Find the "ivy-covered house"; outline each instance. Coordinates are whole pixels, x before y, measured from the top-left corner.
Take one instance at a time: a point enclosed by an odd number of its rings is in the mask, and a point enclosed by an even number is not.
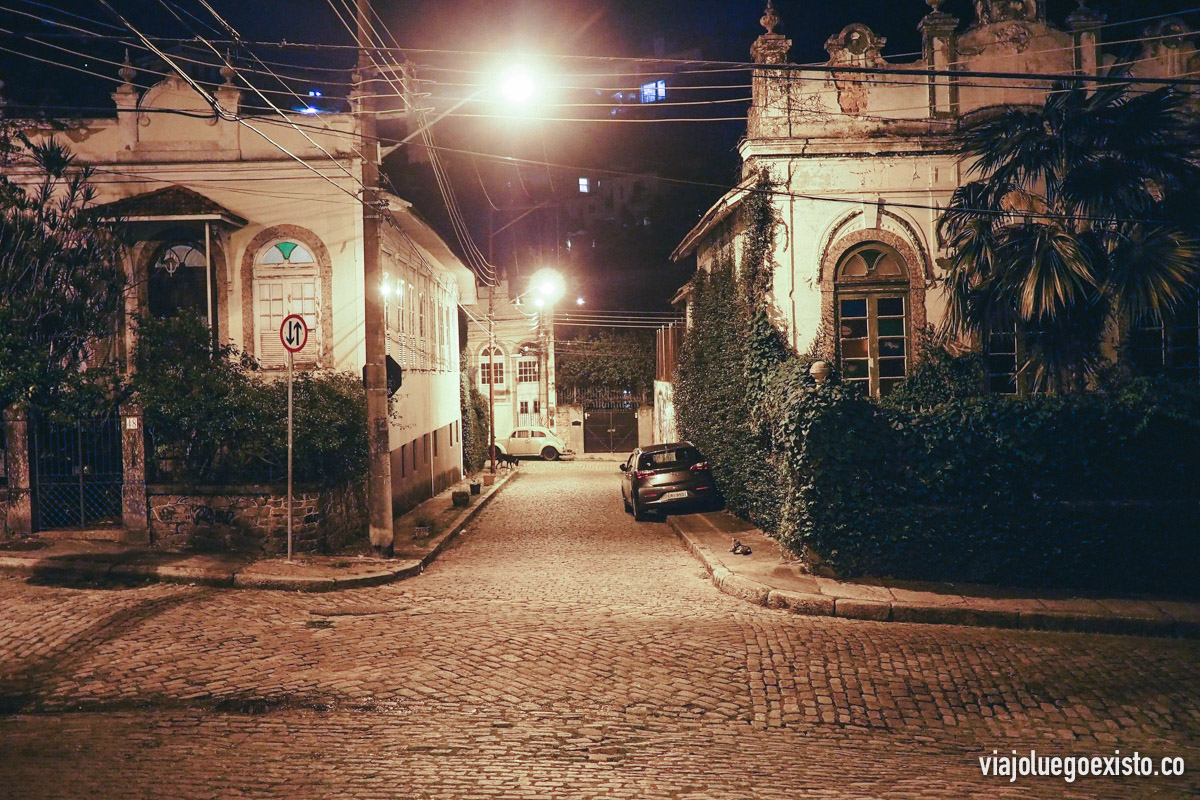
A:
[[[361,373],[366,359],[365,292],[384,293],[387,354],[404,375],[392,398],[388,439],[393,503],[403,508],[462,478],[458,305],[475,302],[474,276],[403,198],[384,192],[378,245],[385,285],[364,285],[364,205],[360,200],[364,168],[354,114],[312,114],[311,110],[265,115],[244,106],[233,68],[222,69],[224,83],[207,87],[226,113],[218,116],[208,100],[177,75],[149,85],[139,83],[139,72],[126,63],[111,115],[67,120],[63,131],[33,121],[25,128],[35,141],[54,135],[68,143],[78,162],[94,169],[95,213],[124,222],[133,239],[125,258],[126,286],[122,323],[108,349],[110,356],[128,367],[136,350],[137,316],[165,317],[192,311],[210,328],[213,346],[231,345],[256,360],[259,374],[281,380],[288,370],[280,329],[286,315],[300,314],[308,330],[307,344],[294,356],[296,370]],[[7,532],[19,534],[55,528],[103,529],[138,537],[155,532],[159,494],[178,495],[180,491],[146,484],[162,477],[144,438],[143,408],[127,403],[118,416],[75,430],[14,408],[7,413],[8,472]],[[212,357],[209,352],[178,352],[179,359]]]
[[[1044,0],[974,0],[975,15],[965,27],[930,0],[933,10],[919,22],[923,53],[914,61],[894,62],[883,55],[886,39],[862,24],[850,24],[827,40],[828,62],[806,68],[789,63],[790,40],[777,30],[781,22],[772,1],[761,21],[766,30],[753,44],[753,95],[745,138],[741,141],[742,180],[709,210],[675,250],[674,259],[694,258],[699,270],[710,270],[719,259],[737,259],[744,227],[737,209],[763,175],[770,181],[775,224],[774,272],[770,300],[777,323],[796,352],[806,352],[818,343],[846,383],[857,384],[878,398],[905,380],[919,351],[917,339],[928,325],[938,327],[947,316],[947,243],[939,232],[939,216],[970,177],[970,165],[953,140],[960,129],[1009,109],[1041,107],[1056,88],[1053,79],[1013,78],[1014,73],[1058,76],[1097,75],[1113,62],[1101,48],[1106,18],[1081,4],[1059,28],[1047,20]],[[1168,371],[1192,381],[1200,380],[1197,352],[1197,302],[1194,297],[1163,317],[1129,321],[1119,333],[1144,371]],[[1192,32],[1179,19],[1157,19],[1136,38],[1128,75],[1144,80],[1194,75],[1200,60]],[[1019,331],[1000,328],[970,345],[986,349],[991,392],[1016,395],[1031,388],[1020,368],[1024,343]],[[1151,83],[1134,86],[1133,94],[1153,91]]]

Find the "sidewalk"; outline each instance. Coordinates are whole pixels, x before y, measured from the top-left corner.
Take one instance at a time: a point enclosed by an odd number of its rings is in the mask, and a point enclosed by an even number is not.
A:
[[[0,573],[21,575],[45,582],[64,583],[109,582],[171,582],[242,588],[319,592],[378,585],[421,574],[493,497],[519,474],[519,469],[499,472],[494,486],[484,486],[480,495],[472,495],[468,508],[454,508],[451,495],[454,490],[469,490],[469,481],[460,482],[394,520],[395,550],[393,558],[358,555],[329,555],[297,554],[290,563],[285,558],[226,553],[209,554],[159,550],[104,541],[31,539],[0,543]],[[413,540],[414,520],[423,516],[435,519],[435,534],[423,540]]]
[[[754,604],[801,614],[871,620],[1098,633],[1170,636],[1200,638],[1200,602],[1082,596],[1065,592],[1020,590],[981,585],[870,580],[848,582],[802,573],[800,565],[784,561],[778,543],[753,526],[723,511],[670,517],[667,521],[705,567],[719,590]],[[751,555],[736,555],[729,551],[734,537],[752,548]]]

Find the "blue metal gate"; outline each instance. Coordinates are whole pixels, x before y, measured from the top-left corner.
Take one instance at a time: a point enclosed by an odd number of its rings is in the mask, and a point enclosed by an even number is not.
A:
[[[122,444],[118,416],[111,415],[65,423],[38,418],[31,427],[30,453],[34,528],[40,530],[115,525],[120,523],[122,507]]]

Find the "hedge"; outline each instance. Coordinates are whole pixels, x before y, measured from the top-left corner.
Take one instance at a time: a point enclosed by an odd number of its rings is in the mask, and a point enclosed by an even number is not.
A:
[[[1018,400],[987,398],[952,401],[927,410],[904,412],[852,396],[834,384],[793,392],[788,418],[800,424],[786,426],[792,501],[776,533],[792,550],[813,549],[843,575],[888,575],[896,578],[1141,591],[1194,593],[1200,582],[1200,458],[1200,393],[1142,383],[1115,397],[1091,396]]]

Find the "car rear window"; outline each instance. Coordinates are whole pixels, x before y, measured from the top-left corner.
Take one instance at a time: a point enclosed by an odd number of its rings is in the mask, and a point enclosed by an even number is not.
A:
[[[645,453],[640,456],[638,470],[649,470],[686,469],[697,463],[701,462],[703,458],[699,451],[693,447],[681,447],[667,450]]]

